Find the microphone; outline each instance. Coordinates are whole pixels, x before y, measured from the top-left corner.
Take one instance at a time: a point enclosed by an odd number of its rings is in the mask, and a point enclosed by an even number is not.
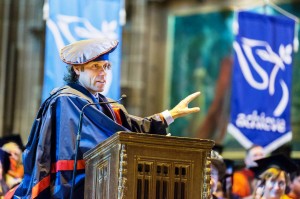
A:
[[[85,108],[92,105],[100,105],[104,104],[117,103],[121,101],[122,100],[127,97],[125,94],[122,94],[120,98],[119,99],[115,101],[99,102],[93,103],[89,103],[83,106],[83,107],[81,110],[78,126],[77,136],[76,137],[76,141],[75,156],[73,169],[72,180],[71,190],[70,199],[73,199],[73,195],[75,183],[76,172],[77,168],[77,158],[80,141],[81,137],[82,125],[82,120],[84,113]]]

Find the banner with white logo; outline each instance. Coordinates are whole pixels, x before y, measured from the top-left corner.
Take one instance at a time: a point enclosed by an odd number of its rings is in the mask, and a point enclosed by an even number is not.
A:
[[[122,6],[120,0],[55,0],[49,0],[45,2],[44,9],[44,13],[46,20],[46,44],[45,55],[44,78],[42,97],[43,102],[54,88],[64,85],[63,78],[66,72],[66,64],[61,61],[59,57],[59,52],[62,47],[75,41],[91,38],[107,37],[113,39],[118,39],[120,43],[118,47],[114,52],[110,54],[110,60],[112,64],[112,69],[109,71],[107,79],[106,87],[103,94],[111,98],[116,99],[120,97],[120,75],[121,53],[121,30],[119,13]]]
[[[228,127],[228,132],[234,136],[245,148],[249,148],[254,144],[260,145],[264,147],[267,153],[274,150],[292,139],[292,133],[290,121],[291,101],[292,66],[293,46],[295,27],[295,21],[289,18],[282,16],[271,16],[248,12],[238,12],[238,31],[233,45],[234,51],[234,62],[232,78],[231,115]]]

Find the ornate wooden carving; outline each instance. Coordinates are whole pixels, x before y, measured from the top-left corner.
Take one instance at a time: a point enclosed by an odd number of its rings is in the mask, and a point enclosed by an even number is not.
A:
[[[84,154],[84,158],[86,163],[85,198],[118,199],[206,199],[210,198],[210,187],[209,183],[210,179],[210,154],[214,141],[192,138],[173,137],[145,134],[123,132],[119,132],[114,135],[90,151]]]

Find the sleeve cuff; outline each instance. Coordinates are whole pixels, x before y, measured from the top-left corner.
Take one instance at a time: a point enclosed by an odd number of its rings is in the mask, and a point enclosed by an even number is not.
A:
[[[169,111],[167,110],[166,110],[161,113],[165,120],[167,124],[168,125],[169,125],[174,122],[174,120]]]

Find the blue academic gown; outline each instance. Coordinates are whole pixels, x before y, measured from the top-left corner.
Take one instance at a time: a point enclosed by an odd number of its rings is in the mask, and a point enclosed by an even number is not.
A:
[[[60,89],[51,95],[42,105],[39,110],[31,131],[25,151],[23,152],[24,176],[23,180],[15,191],[13,198],[69,198],[71,187],[73,167],[75,154],[76,136],[78,128],[79,117],[83,106],[90,102],[99,102],[94,96],[83,87],[77,84],[68,84],[68,86]],[[148,133],[153,133],[166,135],[166,131],[167,125],[163,123],[157,115],[146,118],[135,117],[128,114],[124,108],[119,104],[107,104],[102,106],[98,105],[85,107],[84,112],[82,130],[78,155],[77,172],[74,191],[75,198],[84,198],[84,181],[85,175],[83,154],[118,131],[130,131]],[[100,101],[108,101],[105,97],[99,94]]]

